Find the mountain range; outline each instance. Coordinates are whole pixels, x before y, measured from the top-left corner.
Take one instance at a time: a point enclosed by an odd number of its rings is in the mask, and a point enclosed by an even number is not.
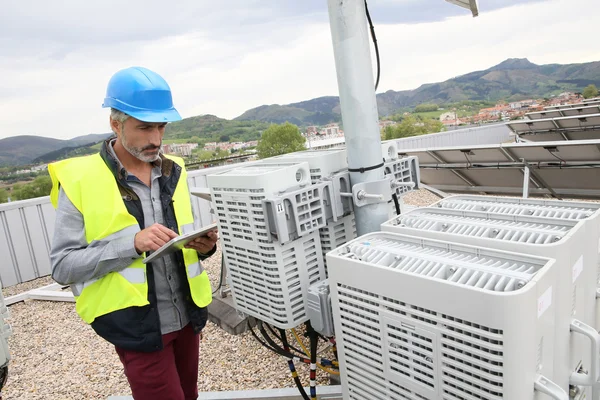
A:
[[[582,91],[585,86],[594,84],[600,88],[600,61],[587,63],[563,65],[559,64],[537,65],[526,59],[514,59],[507,60],[486,70],[473,72],[438,83],[425,84],[413,90],[395,91],[391,90],[377,95],[378,112],[381,117],[393,114],[402,109],[412,108],[419,104],[426,103],[446,104],[468,100],[495,102],[499,100],[515,101],[524,99],[549,97],[565,91]],[[276,123],[289,122],[302,126],[323,124],[341,119],[339,101],[338,97],[328,96],[286,105],[263,105],[247,111],[235,120],[263,120]]]
[[[425,84],[413,90],[394,91],[390,90],[376,95],[380,117],[411,109],[420,104],[427,103],[446,104],[467,100],[495,102],[499,100],[515,101],[530,98],[550,97],[565,91],[582,91],[585,86],[593,84],[600,88],[600,61],[577,64],[557,64],[537,65],[526,59],[512,58],[483,71],[476,71],[441,82]],[[233,120],[226,120],[210,115],[192,117],[168,125],[165,137],[178,139],[194,138],[215,140],[256,139],[269,123],[290,122],[300,126],[321,125],[341,120],[339,97],[327,96],[285,105],[264,105],[248,110]],[[88,143],[95,143],[107,137],[109,133],[83,136],[68,140],[63,140],[32,136],[19,136],[0,139],[0,165],[20,165],[29,163],[37,158],[48,159],[47,154],[68,147],[79,147]],[[56,154],[65,154],[64,150]]]
[[[0,139],[0,166],[11,166],[22,165],[30,163],[37,158],[51,152],[58,151],[62,149],[75,148],[96,143],[109,135],[109,133],[104,134],[90,134],[66,140],[43,137],[32,135],[23,135]]]

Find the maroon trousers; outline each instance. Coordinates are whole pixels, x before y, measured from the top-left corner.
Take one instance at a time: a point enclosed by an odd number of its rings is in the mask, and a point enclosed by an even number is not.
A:
[[[198,396],[198,389],[199,335],[194,333],[192,326],[189,324],[181,330],[167,334],[162,336],[163,350],[149,353],[126,350],[117,347],[116,351],[124,367],[124,372],[129,382],[134,400],[195,400]]]

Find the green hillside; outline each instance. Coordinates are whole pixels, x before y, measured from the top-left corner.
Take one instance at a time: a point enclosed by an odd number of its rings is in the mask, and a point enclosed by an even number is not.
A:
[[[168,124],[165,133],[165,142],[177,141],[183,139],[191,139],[196,142],[203,143],[215,141],[249,141],[259,139],[262,133],[270,124],[262,121],[239,121],[222,119],[212,115],[204,115],[184,119],[180,121]]]

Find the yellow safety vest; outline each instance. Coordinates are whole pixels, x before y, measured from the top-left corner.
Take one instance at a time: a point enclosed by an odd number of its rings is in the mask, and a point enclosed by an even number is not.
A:
[[[52,204],[57,208],[59,189],[59,185],[73,204],[83,215],[87,243],[97,240],[108,240],[126,236],[132,236],[140,230],[137,220],[127,210],[117,184],[115,177],[99,154],[69,159],[50,164],[48,168],[53,184],[51,195]],[[146,276],[146,265],[141,262],[145,255],[139,258],[133,259],[131,264],[126,268],[89,281],[77,283],[71,286],[76,300],[76,309],[81,318],[90,325],[97,317],[130,307],[138,307],[148,305],[148,286]],[[206,307],[212,300],[211,286],[206,271],[201,267],[196,250],[182,249],[192,300],[199,307]],[[184,228],[193,224],[193,217],[187,182],[187,174],[185,170],[183,160],[177,157],[166,156],[181,166],[182,171],[173,196],[173,204],[179,232],[184,232]]]

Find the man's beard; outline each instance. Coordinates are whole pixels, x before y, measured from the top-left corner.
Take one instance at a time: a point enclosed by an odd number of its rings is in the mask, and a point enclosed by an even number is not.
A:
[[[125,136],[123,133],[121,140],[123,147],[132,155],[138,159],[144,162],[153,162],[159,159],[160,155],[159,154],[160,147],[158,148],[152,145],[146,146],[141,148],[139,147],[130,146],[127,141]],[[149,150],[151,149],[155,149],[157,154],[151,154],[145,155],[144,152],[145,150]]]

